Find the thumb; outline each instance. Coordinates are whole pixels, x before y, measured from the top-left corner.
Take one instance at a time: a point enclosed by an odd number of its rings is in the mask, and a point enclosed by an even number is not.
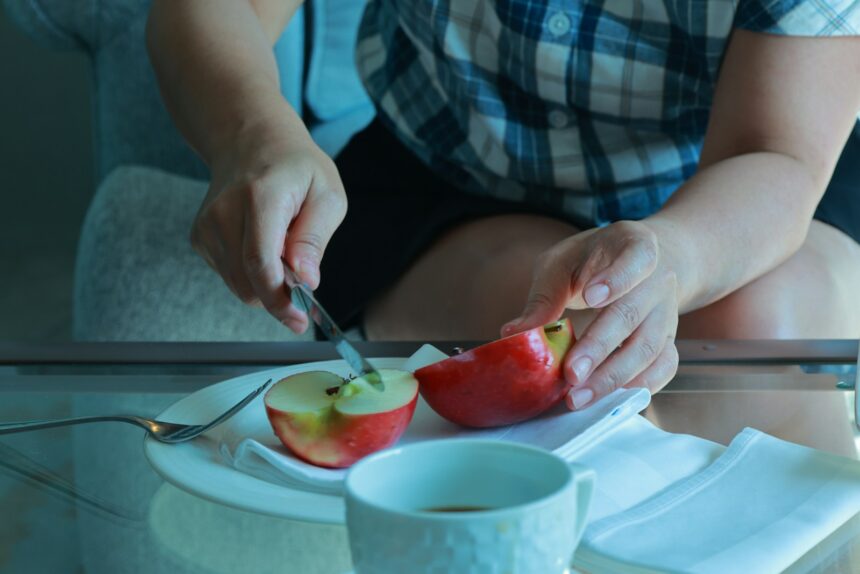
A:
[[[557,321],[565,311],[567,302],[570,295],[571,271],[568,264],[560,257],[550,255],[542,257],[535,269],[530,290],[524,310],[520,317],[504,325],[501,331],[502,336],[506,336]]]
[[[346,210],[345,201],[309,196],[302,206],[298,216],[294,219],[285,239],[284,258],[290,266],[311,289],[316,289],[320,281],[320,266],[324,251],[333,234],[343,219]]]

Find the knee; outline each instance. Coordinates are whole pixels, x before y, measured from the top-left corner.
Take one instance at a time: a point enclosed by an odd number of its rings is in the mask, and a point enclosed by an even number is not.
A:
[[[687,338],[741,339],[786,339],[853,338],[858,334],[860,308],[852,293],[856,270],[846,268],[846,262],[824,254],[813,255],[807,249],[776,269],[709,306],[683,316],[679,324],[679,336]]]
[[[516,313],[520,312],[527,299],[532,280],[534,268],[541,251],[539,247],[521,243],[507,243],[496,247],[474,262],[472,281],[475,297],[485,301],[489,296],[496,300],[501,306],[510,308],[512,304]]]
[[[684,338],[713,339],[777,339],[796,338],[792,303],[778,291],[773,293],[765,293],[760,289],[751,288],[747,286],[702,309],[684,315],[679,322],[679,337]]]

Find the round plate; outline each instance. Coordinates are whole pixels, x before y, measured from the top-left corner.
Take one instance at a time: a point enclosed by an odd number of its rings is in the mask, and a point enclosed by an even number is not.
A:
[[[216,441],[204,436],[187,442],[173,445],[161,443],[147,436],[144,443],[144,453],[155,471],[167,481],[197,496],[242,510],[291,519],[323,523],[344,524],[344,503],[342,497],[295,489],[271,483],[236,470],[221,458]],[[213,419],[270,378],[276,381],[296,373],[313,370],[342,371],[345,365],[341,359],[284,367],[241,376],[206,387],[176,402],[157,416],[160,421],[199,423]],[[373,364],[378,368],[402,369],[407,359],[403,358],[373,359]],[[257,410],[261,417],[266,417],[262,395],[245,408]]]

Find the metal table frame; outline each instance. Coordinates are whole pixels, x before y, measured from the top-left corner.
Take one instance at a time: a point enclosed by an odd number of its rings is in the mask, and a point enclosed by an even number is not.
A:
[[[44,374],[63,367],[99,367],[119,365],[128,367],[206,365],[216,369],[231,366],[280,365],[337,358],[334,348],[327,342],[192,343],[146,342],[82,342],[50,344],[0,343],[0,367],[36,368]],[[766,340],[744,341],[708,340],[678,340],[677,344],[681,365],[727,365],[840,364],[857,366],[855,377],[860,377],[860,351],[857,340]],[[357,342],[356,347],[367,356],[409,356],[422,345],[417,342]],[[855,424],[860,430],[860,380],[841,383],[854,389]],[[431,343],[450,355],[455,347],[469,348],[481,343],[473,341]]]

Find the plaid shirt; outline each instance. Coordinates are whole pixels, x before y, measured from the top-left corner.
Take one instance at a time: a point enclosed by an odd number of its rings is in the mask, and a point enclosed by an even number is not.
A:
[[[359,71],[383,121],[429,166],[464,191],[520,202],[551,211],[582,226],[599,225],[620,219],[639,219],[656,212],[675,189],[694,173],[703,141],[721,60],[732,28],[791,35],[860,35],[860,0],[369,0],[360,29],[357,53]]]

